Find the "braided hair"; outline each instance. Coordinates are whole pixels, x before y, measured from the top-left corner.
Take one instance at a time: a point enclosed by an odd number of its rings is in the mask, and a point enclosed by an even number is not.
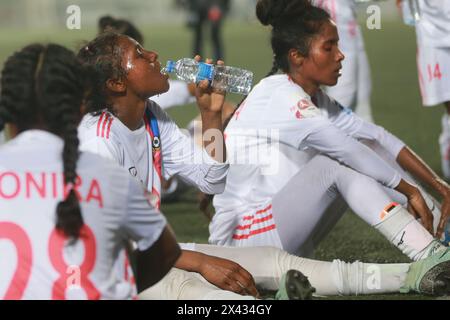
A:
[[[310,46],[311,42],[315,35],[319,33],[324,23],[330,20],[330,15],[323,9],[313,6],[309,0],[259,0],[256,7],[256,15],[260,22],[265,26],[272,25],[271,40],[271,44],[274,55],[273,67],[269,75],[274,74],[279,68],[284,72],[289,72],[289,65],[287,56],[290,49],[295,48],[299,53],[305,57],[309,55]]]
[[[64,182],[70,191],[65,199],[59,202],[56,209],[56,228],[75,241],[80,235],[80,230],[83,225],[83,220],[78,199],[73,187],[77,180],[76,166],[79,154],[78,149],[77,125],[81,117],[80,108],[87,85],[85,79],[89,78],[85,70],[77,60],[73,52],[61,46],[54,44],[43,45],[39,44],[32,44],[15,53],[6,60],[1,75],[0,108],[0,122],[15,124],[20,132],[35,128],[43,128],[63,138],[64,144],[62,155],[64,172]]]
[[[106,108],[111,109],[108,104],[106,83],[108,79],[120,79],[126,77],[127,73],[125,69],[122,65],[122,53],[119,44],[119,39],[124,36],[113,32],[106,32],[101,34],[80,49],[77,56],[84,65],[93,69],[91,77],[91,89],[85,98],[85,103],[87,111],[95,114]]]

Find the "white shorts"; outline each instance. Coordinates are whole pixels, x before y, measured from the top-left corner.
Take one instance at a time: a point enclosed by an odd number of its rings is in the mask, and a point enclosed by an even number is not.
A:
[[[445,102],[450,101],[450,48],[443,48],[429,47],[418,45],[417,54],[417,64],[420,90],[422,98],[422,102],[424,106],[434,106]]]
[[[277,226],[274,220],[272,204],[271,199],[266,202],[248,211],[239,213],[238,223],[235,228],[232,236],[228,244],[230,246],[240,247],[257,246],[271,246],[279,248],[283,247],[278,233]]]

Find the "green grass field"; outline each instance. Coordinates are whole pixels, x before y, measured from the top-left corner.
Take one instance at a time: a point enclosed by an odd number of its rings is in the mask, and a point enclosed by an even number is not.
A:
[[[372,72],[373,87],[372,104],[375,120],[402,139],[427,161],[426,162],[440,174],[439,153],[437,141],[440,129],[440,117],[443,111],[443,107],[425,108],[421,106],[415,61],[416,52],[414,30],[396,22],[383,21],[382,30],[371,30],[363,29]],[[350,211],[340,221],[315,252],[315,259],[330,260],[337,258],[349,261],[360,260],[366,262],[407,262],[408,260],[396,249]],[[244,67],[254,71],[257,82],[271,68],[271,51],[269,45],[269,30],[255,24],[227,24],[225,28],[226,64]],[[207,242],[208,220],[197,210],[196,193],[193,189],[184,194],[178,203],[165,204],[162,208],[176,232],[180,242]],[[74,49],[84,40],[92,38],[95,33],[95,29],[84,29],[80,31],[70,31],[62,28],[58,31],[36,31],[0,30],[0,66],[15,49],[34,41],[58,42]],[[146,40],[145,47],[159,51],[161,62],[190,55],[190,32],[182,26],[142,27]],[[170,112],[180,126],[184,126],[196,113],[195,105],[175,107]],[[383,295],[377,296],[356,297],[360,299],[422,299],[427,298],[419,295]],[[230,96],[232,100],[239,101],[240,97]]]

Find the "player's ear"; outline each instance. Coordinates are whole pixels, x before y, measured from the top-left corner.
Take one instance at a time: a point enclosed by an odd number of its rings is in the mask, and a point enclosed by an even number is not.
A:
[[[303,63],[305,58],[297,49],[293,48],[288,51],[288,60],[293,67],[298,67],[302,66]]]
[[[122,93],[126,91],[126,86],[125,82],[121,79],[111,79],[111,78],[106,81],[106,88],[110,91],[116,93]]]

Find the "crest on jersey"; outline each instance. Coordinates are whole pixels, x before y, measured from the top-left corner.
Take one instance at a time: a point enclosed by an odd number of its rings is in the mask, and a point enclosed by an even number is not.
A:
[[[303,98],[297,102],[297,104],[291,107],[290,110],[295,116],[297,119],[301,119],[315,116],[321,113],[320,112],[320,111],[310,100]]]
[[[135,177],[137,176],[137,170],[134,166],[132,167],[131,167],[128,169],[130,174]]]

